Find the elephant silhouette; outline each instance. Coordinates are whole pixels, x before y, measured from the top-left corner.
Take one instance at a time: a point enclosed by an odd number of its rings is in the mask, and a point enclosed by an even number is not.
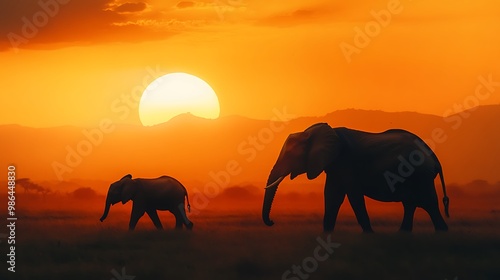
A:
[[[262,217],[265,224],[271,227],[274,223],[269,216],[272,204],[279,184],[288,174],[292,180],[300,174],[306,173],[308,179],[315,179],[321,172],[326,172],[326,181],[324,189],[324,199],[325,207],[323,223],[323,231],[333,231],[340,206],[347,196],[359,224],[364,232],[373,232],[365,204],[364,195],[379,201],[390,202],[402,202],[404,209],[404,216],[400,227],[400,231],[411,231],[413,227],[413,218],[416,207],[422,207],[430,216],[436,231],[447,231],[448,227],[440,213],[434,182],[435,176],[440,175],[444,196],[443,200],[446,216],[448,216],[449,200],[447,196],[441,164],[432,150],[417,136],[405,130],[393,129],[380,133],[370,133],[341,127],[333,128],[325,123],[318,123],[301,132],[290,134],[286,140],[267,180],[265,195],[263,200]]]
[[[186,197],[188,212],[190,209],[188,194],[184,186],[177,180],[168,176],[162,176],[158,178],[150,179],[146,179],[140,178],[132,179],[132,175],[128,174],[118,181],[115,182],[110,185],[107,195],[104,212],[100,220],[102,222],[106,219],[111,206],[121,201],[123,205],[132,199],[133,203],[129,226],[129,230],[134,230],[139,219],[147,212],[157,229],[163,229],[162,225],[157,214],[157,210],[168,210],[175,216],[177,229],[181,229],[184,224],[187,229],[192,229],[193,224],[187,217],[185,210],[185,199]]]

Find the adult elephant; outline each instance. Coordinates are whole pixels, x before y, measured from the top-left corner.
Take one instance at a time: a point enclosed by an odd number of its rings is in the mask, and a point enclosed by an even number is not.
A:
[[[327,176],[324,191],[325,210],[323,224],[324,231],[333,231],[336,221],[339,209],[346,195],[364,232],[373,232],[365,204],[364,195],[379,201],[390,202],[402,202],[404,209],[404,216],[400,230],[411,231],[413,226],[413,218],[416,207],[420,207],[427,211],[431,218],[436,231],[446,231],[448,227],[440,213],[434,183],[434,179],[439,173],[444,195],[443,201],[446,214],[449,218],[448,209],[449,200],[447,196],[441,166],[435,154],[419,137],[405,130],[394,129],[379,133],[370,133],[341,127],[332,129],[327,123],[318,123],[301,132],[289,135],[269,176],[263,202],[262,217],[265,224],[271,227],[274,223],[269,217],[271,206],[279,184],[288,174],[292,180],[300,174],[307,173],[307,178],[312,180],[325,170]]]
[[[103,215],[100,219],[101,223],[105,220],[109,212],[110,206],[115,204],[121,201],[123,205],[132,199],[133,205],[128,229],[133,231],[139,219],[146,213],[147,213],[158,230],[163,228],[158,216],[157,210],[168,210],[175,216],[177,229],[182,228],[183,223],[187,229],[192,229],[193,223],[186,217],[184,200],[186,197],[188,211],[190,210],[190,206],[187,192],[184,186],[180,182],[173,178],[168,176],[163,176],[153,179],[144,179],[140,178],[132,179],[132,175],[128,174],[118,181],[111,184],[108,191]]]

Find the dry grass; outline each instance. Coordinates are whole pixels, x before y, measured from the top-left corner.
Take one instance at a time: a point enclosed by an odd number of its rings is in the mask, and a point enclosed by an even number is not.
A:
[[[15,275],[7,272],[4,263],[0,279],[113,279],[111,271],[115,268],[119,273],[124,266],[127,274],[136,276],[135,280],[152,279],[282,279],[283,273],[294,265],[300,265],[305,258],[313,256],[314,249],[318,246],[317,237],[328,238],[321,231],[321,206],[309,207],[307,211],[282,204],[273,208],[272,216],[277,224],[272,228],[264,226],[260,218],[260,201],[255,201],[255,207],[237,211],[237,204],[219,209],[212,207],[190,217],[195,224],[194,231],[173,231],[174,219],[167,213],[162,213],[160,217],[166,230],[161,232],[154,230],[151,221],[146,217],[140,220],[137,231],[130,233],[126,231],[128,222],[130,205],[113,207],[107,220],[102,224],[98,220],[101,214],[100,201],[87,205],[85,211],[69,203],[64,205],[51,202],[36,208],[26,206],[18,213],[17,242],[17,262]],[[320,263],[308,279],[440,279],[500,279],[500,213],[483,209],[476,212],[454,209],[452,218],[448,220],[451,231],[443,234],[434,234],[429,218],[421,211],[417,212],[414,234],[397,234],[401,211],[386,215],[373,211],[372,218],[373,228],[379,233],[371,235],[362,234],[347,204],[343,207],[335,233],[331,237],[333,241],[342,244],[326,261]],[[1,242],[0,249],[3,255],[7,251],[6,242]]]

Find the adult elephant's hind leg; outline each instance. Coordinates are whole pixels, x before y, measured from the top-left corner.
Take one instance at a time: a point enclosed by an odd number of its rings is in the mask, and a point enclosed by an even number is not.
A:
[[[448,227],[441,214],[439,208],[439,206],[436,192],[434,188],[434,184],[432,182],[432,188],[427,193],[427,195],[422,198],[421,206],[429,215],[432,221],[436,231],[447,231]]]
[[[405,232],[411,232],[413,227],[413,223],[414,215],[416,208],[415,203],[407,201],[403,201],[404,211],[404,215],[403,220],[400,227],[400,231]]]
[[[175,217],[175,229],[182,229],[183,222],[182,221],[182,217],[180,213],[181,212],[177,210],[173,210],[175,211],[172,211],[172,213]]]
[[[358,222],[362,228],[364,233],[371,233],[374,231],[373,230],[371,226],[365,203],[364,196],[363,194],[355,193],[348,193],[347,195],[350,203],[355,213]]]
[[[186,214],[185,211],[185,207],[184,203],[180,203],[178,206],[178,209],[177,209],[173,212],[175,216],[176,220],[176,228],[181,229],[183,224],[185,225],[187,229],[192,229],[193,225],[193,223],[188,219]]]

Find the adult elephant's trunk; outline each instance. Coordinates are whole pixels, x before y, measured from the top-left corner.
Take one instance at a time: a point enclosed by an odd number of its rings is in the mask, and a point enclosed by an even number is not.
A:
[[[273,201],[279,184],[284,178],[284,176],[281,176],[277,178],[273,178],[272,173],[271,174],[268,180],[264,198],[262,212],[262,216],[264,223],[268,226],[272,226],[274,223],[269,217],[272,204]]]
[[[101,218],[100,219],[101,222],[103,222],[106,218],[109,212],[109,211],[111,204],[108,200],[107,198],[106,202],[104,212]]]

